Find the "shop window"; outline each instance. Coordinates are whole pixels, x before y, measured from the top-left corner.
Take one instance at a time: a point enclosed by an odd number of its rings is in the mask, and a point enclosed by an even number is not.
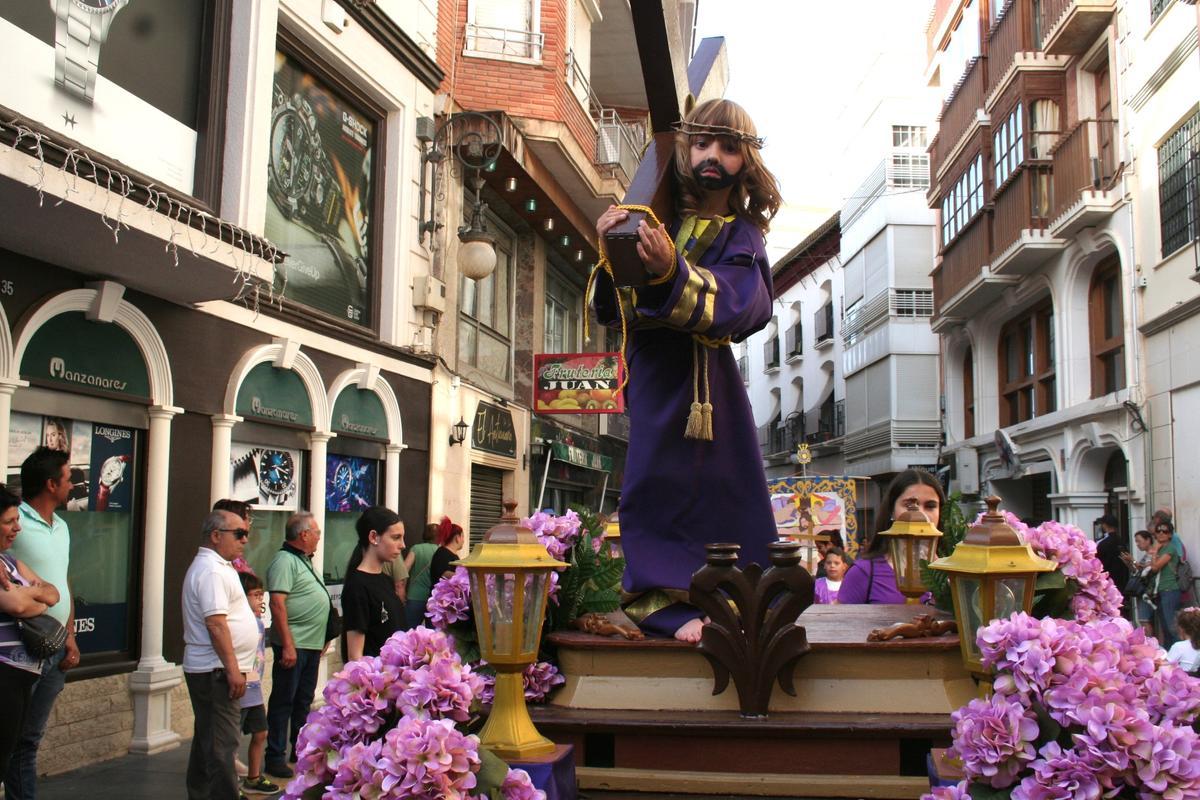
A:
[[[378,459],[329,453],[326,466],[324,549],[323,573],[326,584],[335,584],[344,582],[348,562],[358,543],[356,523],[364,509],[381,503],[382,483],[382,462]]]
[[[583,302],[583,294],[581,289],[563,277],[556,271],[548,270],[546,276],[546,287],[544,307],[545,322],[543,352],[548,353],[570,353],[579,351],[581,317]]]
[[[968,347],[963,359],[962,370],[963,403],[964,415],[963,419],[964,433],[964,438],[972,438],[975,434],[975,406],[973,350]]]
[[[999,349],[1000,423],[1004,427],[1056,411],[1056,391],[1054,317],[1052,307],[1045,304],[1006,323],[1001,331]]]
[[[1089,311],[1090,345],[1092,365],[1092,397],[1098,397],[1125,388],[1125,370],[1123,316],[1120,265],[1118,258],[1114,257],[1096,268],[1089,292]]]
[[[271,560],[283,544],[287,519],[302,506],[300,500],[304,486],[303,476],[307,474],[305,452],[296,449],[234,442],[231,447],[231,483],[230,498],[249,503],[253,510],[251,534],[245,549],[244,558],[257,574],[264,577]]]
[[[275,291],[285,300],[328,315],[331,319],[366,327],[374,326],[373,301],[379,257],[374,226],[379,204],[375,190],[382,161],[376,147],[383,113],[351,88],[349,83],[321,73],[295,56],[300,46],[283,33],[275,60],[269,142],[265,235],[289,256],[276,268]]]
[[[56,513],[67,523],[71,537],[69,577],[75,604],[75,628],[78,645],[87,662],[127,660],[134,657],[137,625],[139,573],[137,558],[137,541],[142,523],[141,515],[144,447],[142,430],[103,423],[15,412],[10,417],[7,485],[13,490],[20,492],[19,465],[39,444],[68,452],[72,489],[66,505]]]
[[[512,238],[497,231],[497,223],[489,218],[488,229],[496,234],[497,263],[493,273],[486,278],[477,281],[464,277],[460,277],[460,301],[458,354],[461,365],[473,367],[505,382],[511,382],[512,338],[511,310],[512,304],[513,247]]]

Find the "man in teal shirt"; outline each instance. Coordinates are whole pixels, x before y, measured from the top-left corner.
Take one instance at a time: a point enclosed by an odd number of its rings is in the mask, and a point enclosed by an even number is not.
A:
[[[21,478],[23,502],[19,509],[21,533],[10,550],[10,554],[27,564],[45,581],[55,586],[60,595],[60,601],[46,612],[66,627],[68,634],[64,647],[44,662],[42,676],[35,685],[26,721],[4,780],[5,796],[9,800],[32,800],[36,799],[37,751],[55,701],[65,682],[65,671],[78,665],[80,656],[75,638],[73,602],[67,578],[70,552],[70,535],[66,524],[54,511],[65,504],[72,487],[67,453],[44,446],[38,448],[21,464]]]
[[[289,778],[294,774],[287,762],[289,745],[294,759],[296,738],[308,715],[317,684],[319,664],[326,642],[325,635],[331,607],[329,594],[311,566],[310,560],[320,541],[321,529],[309,512],[298,512],[288,519],[285,531],[285,542],[268,567],[267,581],[272,619],[271,640],[274,656],[272,689],[268,704],[268,739],[265,757],[265,771],[274,777]]]

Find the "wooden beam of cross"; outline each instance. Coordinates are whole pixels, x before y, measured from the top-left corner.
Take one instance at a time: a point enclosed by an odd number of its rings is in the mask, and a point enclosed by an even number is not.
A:
[[[672,170],[675,139],[674,127],[681,119],[681,112],[700,91],[718,60],[721,44],[720,39],[706,39],[692,60],[685,83],[675,74],[663,0],[632,0],[630,7],[651,121],[652,139],[634,175],[622,204],[649,206],[664,225],[668,225],[674,216],[674,181]],[[617,286],[635,286],[644,284],[649,277],[636,250],[638,224],[647,216],[641,212],[631,212],[627,220],[609,231],[605,237],[604,244]]]

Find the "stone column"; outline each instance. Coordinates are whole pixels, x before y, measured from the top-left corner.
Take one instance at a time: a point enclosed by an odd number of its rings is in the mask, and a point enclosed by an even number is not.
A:
[[[1103,515],[1108,496],[1107,492],[1085,491],[1052,494],[1048,495],[1056,517],[1060,522],[1076,526],[1091,538],[1094,536],[1093,525],[1095,519]]]
[[[7,468],[9,455],[8,451],[12,398],[13,394],[17,388],[29,385],[24,381],[15,381],[11,379],[0,379],[0,434],[0,468]],[[7,475],[0,475],[0,483],[4,483],[7,479]]]
[[[385,467],[386,483],[384,489],[384,505],[394,511],[399,511],[400,491],[400,454],[407,447],[402,444],[388,444],[385,450]]]
[[[325,524],[325,492],[327,465],[327,446],[333,434],[317,431],[309,434],[310,448],[310,493],[307,509],[324,533]],[[323,560],[325,539],[323,534],[312,559],[313,568],[319,576],[323,574]]]
[[[218,500],[229,496],[230,488],[232,429],[235,424],[242,421],[241,416],[221,414],[212,416],[212,453],[210,495],[209,502],[210,506]]]
[[[164,660],[162,655],[164,612],[164,599],[169,461],[172,418],[183,409],[158,406],[149,409],[149,421],[144,548],[142,559],[142,584],[141,655],[137,669],[129,678],[134,708],[134,729],[129,751],[134,753],[151,754],[178,746],[179,737],[171,728],[171,690],[183,680],[181,667]]]

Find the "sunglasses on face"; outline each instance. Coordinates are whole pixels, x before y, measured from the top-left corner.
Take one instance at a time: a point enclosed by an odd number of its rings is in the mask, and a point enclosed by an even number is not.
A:
[[[1166,528],[1156,528],[1156,533],[1170,533],[1170,529]]]
[[[247,528],[236,528],[232,529],[217,529],[224,533],[230,533],[240,540],[247,540],[250,532]]]

